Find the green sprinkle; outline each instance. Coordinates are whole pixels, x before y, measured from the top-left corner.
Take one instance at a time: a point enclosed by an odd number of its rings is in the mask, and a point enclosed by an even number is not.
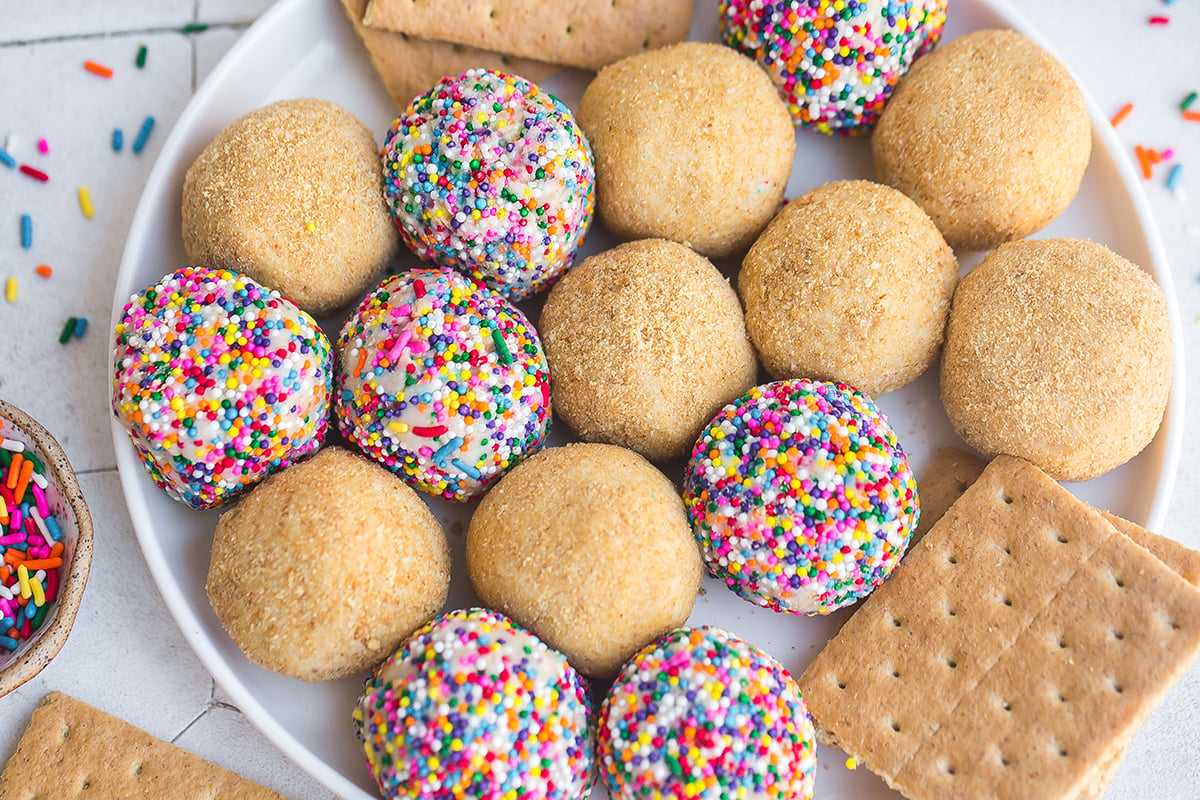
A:
[[[208,30],[209,24],[194,22],[183,25],[181,31],[185,34],[199,33]]]
[[[136,57],[135,62],[137,69],[144,69],[146,63],[147,53],[147,47],[144,45],[140,45]]]
[[[1193,91],[1185,98],[1181,104],[1181,111],[1187,111],[1198,98],[1198,92]]]
[[[501,332],[497,329],[493,329],[492,334],[493,341],[497,352],[503,364],[508,365],[513,363],[513,359]]]
[[[69,340],[72,337],[77,320],[75,317],[69,317],[65,324],[63,329],[58,339],[60,344],[66,344]]]

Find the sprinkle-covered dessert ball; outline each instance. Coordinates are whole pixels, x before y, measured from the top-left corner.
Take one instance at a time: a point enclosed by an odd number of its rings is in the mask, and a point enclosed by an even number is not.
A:
[[[871,400],[846,384],[797,379],[761,385],[724,408],[701,434],[686,472],[684,500],[710,570],[742,598],[777,611],[810,615],[831,613],[864,597],[890,574],[903,554],[919,516],[916,483],[906,457],[889,423]]]
[[[792,169],[796,131],[768,76],[749,59],[720,44],[704,42],[687,42],[630,56],[602,69],[583,93],[577,116],[595,152],[599,215],[606,228],[621,240],[661,238],[679,242],[712,259],[727,256],[748,246],[778,210]]]
[[[590,727],[592,712],[586,684],[561,655],[503,615],[475,607],[443,614],[414,633],[367,681],[352,716],[371,771],[384,797],[422,800],[469,798],[476,800],[583,800],[595,781],[594,744]]]
[[[319,315],[350,306],[383,276],[386,266],[399,249],[399,239],[383,199],[378,145],[370,129],[351,113],[331,102],[315,99],[293,99],[276,102],[241,116],[218,134],[189,168],[184,181],[181,210],[183,241],[188,263],[224,268],[243,273],[279,291],[306,310]]]
[[[443,79],[428,92],[414,99],[393,125],[383,149],[384,194],[406,244],[422,259],[460,270],[515,300],[541,290],[568,268],[590,224],[594,205],[594,171],[590,146],[563,102],[525,79],[479,68]]]
[[[816,750],[812,721],[795,680],[777,660],[728,632],[707,627],[673,631],[641,651],[625,666],[602,704],[597,733],[597,747],[603,775],[613,800],[657,800],[661,798],[696,798],[700,800],[809,800],[813,796]]]
[[[773,78],[795,122],[825,134],[852,135],[873,126],[896,85],[918,56],[937,45],[946,20],[947,0],[722,0],[719,7],[722,38],[727,44],[757,60]]]
[[[187,266],[130,298],[115,329],[113,409],[154,481],[176,499],[200,510],[220,506],[263,478],[318,448],[324,438],[332,379],[330,343],[311,317],[285,298],[242,275],[223,270]]]
[[[206,586],[211,607],[231,638],[253,664],[308,682],[342,678],[371,668],[393,652],[407,636],[441,610],[449,590],[451,561],[446,535],[436,517],[413,490],[379,464],[339,447],[326,447],[311,458],[263,481],[220,517],[214,533]],[[349,560],[355,561],[353,568],[335,567]]]
[[[466,541],[467,571],[480,601],[511,616],[561,652],[586,676],[610,679],[633,654],[660,635],[685,623],[693,608],[701,582],[704,565],[683,504],[671,480],[634,452],[607,444],[579,443],[543,450],[510,472],[483,498],[471,518]]]
[[[877,179],[907,194],[928,213],[952,248],[990,250],[1005,242],[1023,238],[1045,227],[1065,210],[1079,191],[1091,155],[1091,124],[1083,94],[1064,65],[1036,43],[1012,30],[981,30],[959,37],[919,61],[901,84],[882,115],[871,141]]]
[[[955,256],[928,215],[911,199],[891,187],[867,181],[835,181],[788,202],[750,249],[738,277],[738,290],[745,307],[747,331],[766,369],[774,378],[808,377],[846,382],[875,397],[908,384],[928,369],[938,357],[959,271]]]
[[[1088,481],[1132,459],[1156,437],[1170,397],[1173,357],[1167,300],[1150,274],[1101,244],[1084,240],[1046,239],[1011,242],[998,248],[964,278],[954,296],[941,368],[941,398],[954,429],[968,444],[986,455],[1008,454],[1028,460],[1057,480]]]
[[[550,423],[550,375],[538,335],[526,317],[500,295],[448,268],[416,270],[387,278],[364,299],[339,336],[336,405],[339,427],[345,437],[420,491],[454,500],[465,500],[480,494],[509,468],[542,446]]]

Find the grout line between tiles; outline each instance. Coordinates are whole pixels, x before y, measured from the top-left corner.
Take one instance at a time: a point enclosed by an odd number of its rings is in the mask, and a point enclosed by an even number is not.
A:
[[[101,474],[118,471],[116,466],[112,466],[110,467],[99,467],[86,469],[76,470],[74,474],[78,476],[85,475],[90,475]]]
[[[112,31],[81,33],[23,39],[16,39],[0,41],[0,49],[33,45],[51,44],[114,38],[144,36],[174,33],[183,33],[190,36],[200,33],[217,30],[243,31],[252,23],[248,22],[219,22],[209,23],[204,31],[185,32],[182,26],[164,26]]]

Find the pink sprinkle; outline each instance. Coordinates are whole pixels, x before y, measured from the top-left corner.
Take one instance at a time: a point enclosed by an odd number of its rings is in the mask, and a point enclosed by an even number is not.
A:
[[[1161,160],[1168,160],[1174,157],[1174,153],[1173,149],[1169,148],[1160,153]]]
[[[18,531],[21,529],[22,513],[19,508],[14,508],[11,513],[11,521],[10,528],[14,531]]]
[[[17,532],[0,538],[0,545],[6,546],[23,543],[26,538],[25,534],[21,532]]]
[[[35,499],[39,515],[44,519],[48,518],[50,514],[47,501],[44,493],[40,487],[35,483],[31,482],[32,489]]]
[[[37,148],[40,153],[44,155],[49,154],[49,146],[47,140],[44,138],[40,138],[37,143]]]
[[[1165,16],[1156,15],[1149,18],[1149,24],[1154,25],[1168,25],[1170,20],[1169,17]]]

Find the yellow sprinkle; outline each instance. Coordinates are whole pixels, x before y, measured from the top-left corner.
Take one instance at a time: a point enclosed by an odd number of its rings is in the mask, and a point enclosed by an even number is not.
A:
[[[7,302],[11,304],[16,302],[18,285],[16,277],[9,277],[6,282],[5,287],[5,298]]]
[[[94,218],[94,211],[89,189],[85,186],[78,187],[78,196],[81,210],[85,218],[90,219]]]
[[[46,601],[43,587],[40,580],[36,578],[30,578],[29,583],[32,591],[33,601],[36,607],[42,607]]]
[[[20,589],[20,596],[28,600],[32,595],[32,591],[28,571],[24,564],[19,564],[17,569]]]
[[[856,758],[850,757],[846,759],[845,764],[846,769],[853,771],[857,769],[857,763]]]
[[[316,231],[316,225],[311,221],[306,223],[306,229],[309,233]]]

